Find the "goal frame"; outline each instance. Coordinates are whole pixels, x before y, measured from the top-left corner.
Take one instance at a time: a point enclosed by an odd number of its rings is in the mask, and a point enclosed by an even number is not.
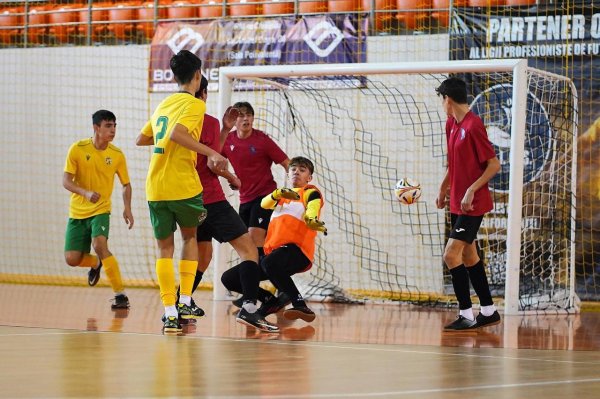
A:
[[[222,115],[231,102],[234,79],[255,79],[279,77],[302,77],[332,75],[352,75],[356,76],[376,74],[443,73],[512,72],[512,113],[509,192],[506,249],[506,269],[504,311],[505,315],[511,315],[524,313],[519,308],[519,291],[522,213],[523,201],[523,178],[526,120],[526,107],[518,105],[527,103],[528,81],[527,73],[528,68],[526,59],[500,60],[413,62],[374,63],[318,64],[247,66],[236,66],[220,67],[219,74],[218,115]],[[575,223],[571,225],[571,247],[569,271],[570,285],[569,300],[576,312],[574,256],[575,244],[574,239]],[[215,281],[225,270],[225,251],[222,245],[214,251]],[[213,284],[213,296],[216,301],[226,299],[226,289],[220,284]],[[573,92],[576,93],[573,83],[566,77],[537,70],[535,71],[562,80],[569,81]],[[571,170],[576,174],[576,156],[572,156]],[[574,175],[571,181],[571,189],[575,192],[576,179]],[[572,151],[576,154],[576,132]],[[574,221],[575,202],[572,203],[572,217]]]

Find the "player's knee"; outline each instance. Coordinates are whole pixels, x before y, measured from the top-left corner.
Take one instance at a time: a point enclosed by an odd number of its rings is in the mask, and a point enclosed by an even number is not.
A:
[[[80,264],[82,256],[79,254],[65,254],[65,260],[68,266],[75,267],[76,267]]]
[[[446,249],[443,255],[443,259],[444,263],[450,267],[460,264],[462,260],[460,256],[452,251],[450,251]]]
[[[233,268],[224,272],[221,277],[221,281],[225,288],[226,288],[231,291],[233,290],[233,286],[232,281],[234,281],[233,279],[237,278],[239,281],[239,276],[236,271],[233,270]]]

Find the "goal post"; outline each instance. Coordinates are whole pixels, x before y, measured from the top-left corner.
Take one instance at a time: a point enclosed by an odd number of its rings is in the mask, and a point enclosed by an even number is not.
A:
[[[417,302],[424,297],[435,303],[447,303],[452,295],[444,286],[443,268],[436,268],[436,273],[425,270],[433,263],[440,263],[448,222],[448,215],[436,216],[423,199],[413,207],[393,204],[386,192],[385,185],[393,192],[390,180],[400,178],[410,169],[428,192],[436,192],[439,186],[437,165],[443,169],[445,153],[444,115],[440,116],[441,106],[432,88],[450,74],[484,76],[483,81],[497,82],[493,88],[502,88],[503,104],[499,103],[498,92],[482,88],[471,106],[486,122],[495,123],[494,131],[510,135],[507,163],[510,167],[507,186],[495,191],[493,196],[505,213],[503,221],[489,222],[484,239],[486,256],[504,266],[494,272],[499,287],[495,294],[504,296],[504,314],[514,314],[526,311],[578,311],[578,303],[574,290],[574,231],[577,119],[576,92],[572,83],[564,77],[529,68],[526,60],[465,61],[257,66],[220,67],[219,74],[218,115],[222,115],[235,98],[263,102],[263,114],[256,119],[279,121],[267,127],[276,131],[289,146],[283,146],[289,156],[300,155],[289,151],[302,151],[288,130],[303,129],[302,138],[308,132],[329,131],[336,135],[335,126],[350,118],[349,128],[362,134],[354,137],[355,147],[346,158],[335,160],[337,164],[350,165],[348,169],[326,168],[324,196],[335,198],[333,213],[338,223],[325,219],[332,232],[339,226],[343,230],[330,250],[325,238],[321,245],[323,257],[316,259],[313,273],[334,276],[325,285],[331,290],[337,290],[352,299],[370,297]],[[384,215],[381,225],[371,228],[357,208],[364,206],[359,201],[346,201],[327,189],[339,186],[337,182],[356,180],[366,176],[394,215],[399,215],[400,228],[420,237],[430,251],[426,256],[416,258],[424,249],[406,248],[410,260],[423,259],[424,265],[404,266],[409,262],[394,261],[394,250],[383,251],[384,244],[370,238],[370,233],[385,235],[393,222]],[[413,141],[421,143],[417,147],[431,147],[435,160],[419,154],[407,159],[411,166],[405,170],[390,167],[394,154],[384,153],[397,140],[391,137],[380,143],[378,133],[393,136],[394,117],[415,122]],[[230,250],[221,246],[215,252],[215,282],[231,264]],[[329,162],[324,150],[313,150],[325,145],[330,136],[312,134],[308,146],[320,162]],[[425,82],[427,95],[410,92],[410,80],[417,76]],[[344,90],[373,97],[348,105],[340,104],[351,95],[339,94]],[[543,161],[542,171],[524,181],[524,169],[529,170],[532,156],[535,162]],[[346,274],[355,272],[356,267],[370,279],[365,288]],[[367,102],[392,111],[384,118],[371,115]],[[542,180],[551,175],[550,182],[542,181],[532,195],[523,191],[530,181]],[[502,108],[509,117],[502,130],[497,125],[498,111],[493,108]],[[529,253],[536,253],[534,272],[525,271]],[[218,282],[214,287],[214,299],[223,299],[227,293]],[[530,147],[539,141],[553,151],[551,156]],[[337,240],[346,240],[352,249],[350,255],[337,247]],[[343,256],[357,256],[357,267],[347,266]],[[310,98],[298,106],[294,103],[297,92]],[[554,136],[547,139],[531,139],[532,131]],[[558,98],[565,103],[556,105],[557,112],[547,112]],[[559,179],[564,192],[552,193]],[[535,205],[542,209],[538,215],[527,210]],[[319,270],[321,262],[331,264],[327,270]],[[540,127],[543,121],[561,126]],[[434,171],[428,178],[420,168]],[[311,116],[320,112],[325,116],[320,120]],[[405,82],[394,88],[396,77]],[[376,212],[369,211],[369,218],[379,218]],[[331,85],[331,79],[340,79],[341,84]],[[341,134],[336,138],[342,146],[345,142]],[[322,85],[314,84],[319,78],[326,82]],[[278,109],[277,100],[283,102],[282,111]],[[533,285],[522,283],[524,279],[534,281]],[[393,290],[402,285],[399,296]],[[343,82],[354,76],[353,84]],[[339,212],[347,212],[349,217],[341,217]],[[369,92],[384,93],[381,98]],[[286,93],[278,97],[274,92]]]

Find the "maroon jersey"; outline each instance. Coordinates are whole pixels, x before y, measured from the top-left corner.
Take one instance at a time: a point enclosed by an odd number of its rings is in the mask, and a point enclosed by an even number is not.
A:
[[[196,169],[203,187],[203,200],[204,204],[209,204],[225,200],[225,196],[220,183],[218,176],[211,171],[207,165],[207,157],[198,153],[197,160]],[[205,113],[205,115],[200,138],[200,142],[218,152],[219,152],[220,128],[219,120]]]
[[[240,204],[246,203],[270,193],[277,188],[271,170],[272,163],[278,164],[286,160],[287,156],[276,143],[263,132],[259,130],[253,129],[251,135],[243,140],[239,138],[236,131],[231,132],[227,137],[222,150],[222,155],[228,158],[237,176],[241,180],[240,197]]]
[[[467,190],[483,173],[487,166],[487,160],[495,157],[495,152],[488,138],[485,127],[481,119],[470,110],[459,124],[452,116],[446,121],[446,131],[448,150],[448,167],[450,182],[450,212],[458,215],[463,214],[474,216],[481,216],[493,208],[492,198],[487,183],[476,192],[472,204],[475,209],[466,213],[462,212],[460,204]]]

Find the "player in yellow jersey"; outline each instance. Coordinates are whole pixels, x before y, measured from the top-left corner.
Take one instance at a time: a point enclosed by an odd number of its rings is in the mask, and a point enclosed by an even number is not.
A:
[[[201,62],[196,55],[186,50],[182,50],[171,58],[170,66],[181,91],[167,97],[158,105],[150,119],[143,128],[136,141],[137,146],[154,145],[146,183],[146,192],[154,233],[160,253],[156,263],[156,271],[160,289],[161,299],[165,308],[165,314],[163,330],[164,334],[177,334],[182,331],[178,318],[191,319],[202,317],[205,313],[192,302],[191,294],[198,261],[198,251],[196,241],[196,228],[207,217],[202,198],[202,188],[196,169],[197,153],[207,156],[207,163],[219,170],[227,168],[227,160],[213,149],[199,142],[206,107],[203,101],[194,96],[199,89],[201,80]],[[174,232],[178,225],[180,229],[183,241],[181,259],[179,263],[180,296],[177,304],[174,263]]]
[[[96,285],[100,277],[100,271],[103,265],[115,295],[112,309],[125,309],[129,307],[129,301],[124,290],[118,262],[108,249],[109,221],[111,209],[111,196],[114,184],[114,175],[118,175],[120,181],[123,186],[123,197],[124,205],[123,218],[131,230],[134,223],[131,207],[132,190],[129,178],[125,157],[121,150],[112,144],[116,130],[116,117],[111,111],[99,110],[92,115],[94,137],[76,142],[70,147],[66,160],[63,177],[63,186],[72,193],[70,201],[70,209],[64,249],[66,263],[71,266],[89,267],[88,282],[90,286]],[[97,255],[89,254],[92,246]]]

